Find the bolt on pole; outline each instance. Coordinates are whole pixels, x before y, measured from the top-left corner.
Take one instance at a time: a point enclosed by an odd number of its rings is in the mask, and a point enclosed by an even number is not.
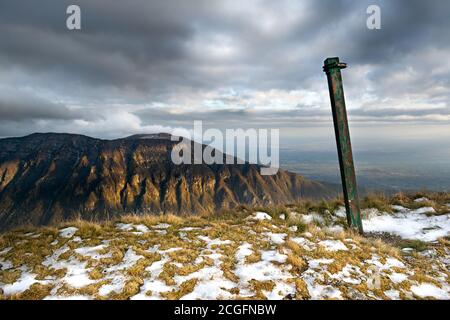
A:
[[[346,63],[339,62],[339,58],[335,57],[333,58],[327,58],[324,62],[323,69],[327,76],[332,110],[340,169],[347,217],[347,221],[350,227],[362,234],[363,230],[360,211],[360,207],[353,158],[349,130],[344,94],[342,81],[341,70],[346,68]]]

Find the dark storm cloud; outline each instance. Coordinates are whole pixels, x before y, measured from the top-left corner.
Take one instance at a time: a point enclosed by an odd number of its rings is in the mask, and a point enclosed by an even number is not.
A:
[[[326,56],[340,56],[350,65],[344,74],[347,97],[352,114],[360,121],[449,121],[450,92],[448,56],[450,52],[450,38],[447,34],[450,27],[450,3],[441,0],[425,1],[415,0],[367,1],[334,0],[308,1],[204,1],[146,0],[122,1],[91,0],[71,1],[41,1],[4,0],[0,4],[0,88],[13,86],[39,93],[25,97],[9,95],[0,89],[1,135],[7,135],[12,122],[23,122],[24,128],[41,129],[36,121],[47,119],[46,126],[76,131],[88,127],[102,136],[107,125],[117,124],[117,119],[110,117],[111,110],[121,110],[130,122],[130,131],[148,129],[151,125],[163,123],[168,126],[186,125],[196,118],[210,123],[257,124],[288,126],[292,123],[330,120],[326,81],[320,68]],[[65,28],[66,9],[69,4],[79,4],[82,14],[82,31],[70,31]],[[382,30],[373,31],[366,29],[366,7],[371,4],[381,5]],[[289,94],[292,90],[299,98],[299,108],[294,107]],[[307,97],[306,91],[317,93],[318,97]],[[53,121],[65,122],[62,127]]]
[[[382,29],[378,32],[373,32],[367,29],[363,30],[357,34],[357,38],[353,37],[349,39],[357,43],[350,57],[357,62],[366,63],[370,62],[373,63],[401,63],[404,56],[428,47],[440,47],[448,49],[450,42],[450,37],[446,37],[444,32],[450,25],[448,18],[450,11],[449,2],[440,0],[430,1],[413,0],[409,1],[393,0],[395,1],[380,1],[383,22]]]
[[[80,115],[78,115],[63,104],[59,103],[55,103],[29,94],[17,92],[13,95],[3,92],[0,96],[0,122],[19,122],[25,120],[39,119],[62,120],[76,119]]]
[[[175,8],[171,10],[169,2],[165,7],[144,1],[127,3],[106,1],[76,1],[82,9],[82,31],[70,32],[65,28],[65,10],[72,1],[41,1],[37,4],[32,5],[28,2],[20,1],[12,1],[5,4],[0,13],[0,24],[2,31],[2,39],[0,46],[2,61],[6,66],[17,66],[28,69],[32,72],[52,73],[63,72],[67,85],[79,81],[95,86],[118,86],[122,87],[133,86],[143,90],[148,89],[148,85],[156,83],[159,68],[163,68],[168,61],[176,61],[183,57],[183,45],[191,32],[189,26],[177,22]],[[34,10],[23,10],[28,6],[32,6]],[[161,78],[164,82],[164,75],[160,73]]]
[[[265,88],[293,88],[307,81],[318,70],[325,55],[332,54],[327,46],[309,46],[308,43],[322,39],[334,46],[334,52],[343,51],[343,55],[364,63],[387,58],[394,48],[402,48],[402,43],[408,43],[414,49],[414,41],[405,41],[417,34],[415,26],[429,22],[429,15],[422,17],[411,14],[409,8],[422,7],[421,2],[411,5],[386,9],[386,27],[379,32],[370,32],[365,27],[365,10],[367,6],[363,1],[357,4],[350,1],[306,1],[301,7],[288,2],[259,1],[249,7],[234,1],[212,3],[203,1],[130,1],[126,3],[106,1],[76,1],[82,9],[82,32],[71,32],[65,29],[65,8],[73,1],[41,1],[30,10],[24,10],[30,2],[19,1],[6,1],[0,13],[2,30],[1,53],[6,62],[43,71],[65,70],[68,81],[82,80],[97,86],[112,85],[124,87],[133,86],[145,91],[157,87],[161,91],[169,85],[180,85],[206,87],[237,84]],[[199,46],[208,44],[208,39],[217,35],[229,37],[242,51],[232,62],[223,57],[215,59],[206,52],[193,52],[192,47],[197,39]],[[270,19],[282,19],[294,11],[293,19],[284,28],[280,23],[270,26]],[[298,57],[298,61],[285,61],[285,57],[298,48],[306,50]],[[209,63],[218,63],[226,69],[215,71]],[[402,19],[393,15],[405,12],[408,18]],[[354,17],[355,11],[360,13],[354,23],[347,19]],[[350,26],[340,32],[340,26]],[[390,26],[391,21],[401,21]],[[266,22],[268,28],[261,28]]]

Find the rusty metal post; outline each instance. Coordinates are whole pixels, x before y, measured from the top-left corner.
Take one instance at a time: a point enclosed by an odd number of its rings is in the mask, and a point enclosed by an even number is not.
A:
[[[352,151],[348,123],[341,73],[340,70],[346,68],[346,63],[339,62],[339,58],[336,57],[332,58],[327,58],[324,62],[323,70],[327,75],[334,125],[341,176],[347,217],[347,221],[350,227],[362,234],[363,230],[360,212],[360,208]]]

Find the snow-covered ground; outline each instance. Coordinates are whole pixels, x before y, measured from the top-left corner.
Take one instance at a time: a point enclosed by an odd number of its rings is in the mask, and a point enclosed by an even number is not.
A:
[[[381,241],[363,238],[350,232],[343,232],[344,208],[337,210],[329,220],[314,212],[304,215],[293,212],[274,217],[265,212],[257,212],[237,221],[230,220],[180,219],[175,222],[165,221],[124,221],[100,230],[98,226],[68,226],[59,230],[43,229],[27,233],[7,233],[0,238],[0,298],[79,299],[232,299],[246,298],[273,299],[418,299],[426,298],[450,299],[450,250],[448,240],[442,239],[450,233],[449,214],[430,215],[431,209],[426,207],[413,210],[397,206],[391,215],[374,209],[365,210],[363,223],[366,232],[387,232],[405,239],[420,240],[430,243],[425,251],[417,252],[412,248],[403,251]],[[292,217],[308,224],[305,230],[289,223]]]
[[[434,215],[435,211],[432,207],[424,207],[413,210],[411,210],[401,206],[393,206],[395,212],[392,214],[383,213],[372,209],[368,218],[363,220],[364,230],[367,232],[385,232],[400,236],[401,237],[407,239],[414,239],[428,242],[435,241],[439,238],[447,236],[450,234],[450,214]],[[427,215],[427,213],[431,213],[433,215]]]

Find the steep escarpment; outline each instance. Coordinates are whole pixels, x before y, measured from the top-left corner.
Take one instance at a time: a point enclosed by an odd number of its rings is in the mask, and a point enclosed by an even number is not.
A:
[[[231,208],[241,204],[256,205],[267,205],[293,202],[301,198],[328,198],[336,195],[335,189],[323,184],[307,180],[296,174],[281,170],[274,176],[261,176],[259,165],[252,164],[176,165],[171,161],[170,155],[175,143],[166,135],[135,136],[114,140],[102,140],[80,135],[47,133],[31,135],[19,138],[0,139],[0,229],[24,224],[45,225],[69,219],[80,218],[90,220],[101,220],[125,213],[150,214],[166,213],[185,214],[213,213],[220,209]]]

